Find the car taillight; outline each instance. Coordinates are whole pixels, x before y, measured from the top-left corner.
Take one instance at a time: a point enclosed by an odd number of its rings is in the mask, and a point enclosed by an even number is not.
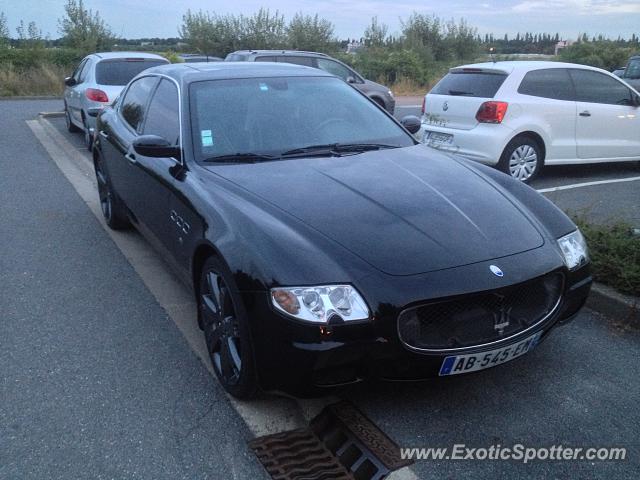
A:
[[[424,116],[426,109],[426,97],[423,97],[421,111]]]
[[[481,123],[501,123],[505,116],[507,111],[508,104],[507,102],[493,101],[483,102],[476,115],[476,120]]]
[[[98,102],[103,102],[105,103],[109,101],[107,94],[103,91],[99,89],[89,88],[87,88],[85,92],[86,97],[90,100]]]

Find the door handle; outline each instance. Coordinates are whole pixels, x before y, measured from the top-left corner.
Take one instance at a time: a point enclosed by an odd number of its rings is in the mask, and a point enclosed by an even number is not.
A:
[[[100,136],[105,139],[105,140],[109,138],[109,135],[103,131],[101,131],[103,130],[99,131]]]
[[[590,117],[591,115],[589,111],[585,110],[585,111],[579,113],[580,116],[585,117]]]
[[[134,154],[130,152],[124,155],[127,160],[129,160],[130,163],[136,163],[136,159],[135,154]]]

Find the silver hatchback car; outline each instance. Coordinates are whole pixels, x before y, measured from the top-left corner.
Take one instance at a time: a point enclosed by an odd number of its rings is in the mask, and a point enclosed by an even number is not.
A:
[[[84,132],[86,146],[91,151],[93,140],[93,132],[95,125],[95,118],[88,114],[90,107],[101,107],[112,102],[133,77],[147,68],[169,63],[165,58],[155,54],[139,52],[106,52],[90,54],[82,60],[72,75],[65,79],[64,103],[67,128],[70,132]]]

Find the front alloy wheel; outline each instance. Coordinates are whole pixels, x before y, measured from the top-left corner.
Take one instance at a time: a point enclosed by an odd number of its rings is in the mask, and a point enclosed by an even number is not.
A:
[[[235,305],[240,301],[231,291],[227,275],[222,273],[225,269],[221,262],[212,257],[205,264],[201,274],[198,303],[200,320],[204,333],[208,351],[215,373],[223,387],[234,396],[240,398],[249,398],[255,395],[256,389],[253,364],[253,356],[249,338],[248,327],[243,315]]]

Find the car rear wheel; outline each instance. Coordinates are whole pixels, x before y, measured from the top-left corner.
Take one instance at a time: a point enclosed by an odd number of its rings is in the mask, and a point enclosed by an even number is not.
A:
[[[65,103],[65,119],[66,127],[69,132],[74,133],[79,132],[80,130],[71,120],[70,113]]]
[[[198,314],[204,333],[208,351],[216,376],[226,391],[237,398],[253,398],[258,390],[248,323],[239,297],[235,292],[233,279],[228,269],[217,257],[209,257],[202,267],[198,292]]]
[[[532,138],[525,136],[521,136],[513,139],[507,146],[504,151],[498,164],[498,169],[527,184],[536,177],[544,164],[543,154],[539,144]]]
[[[107,173],[104,167],[102,159],[100,155],[96,155],[94,161],[94,167],[98,188],[100,204],[104,219],[108,226],[114,230],[120,230],[129,227],[130,223],[126,214],[126,209],[123,203],[117,196],[113,188]]]

